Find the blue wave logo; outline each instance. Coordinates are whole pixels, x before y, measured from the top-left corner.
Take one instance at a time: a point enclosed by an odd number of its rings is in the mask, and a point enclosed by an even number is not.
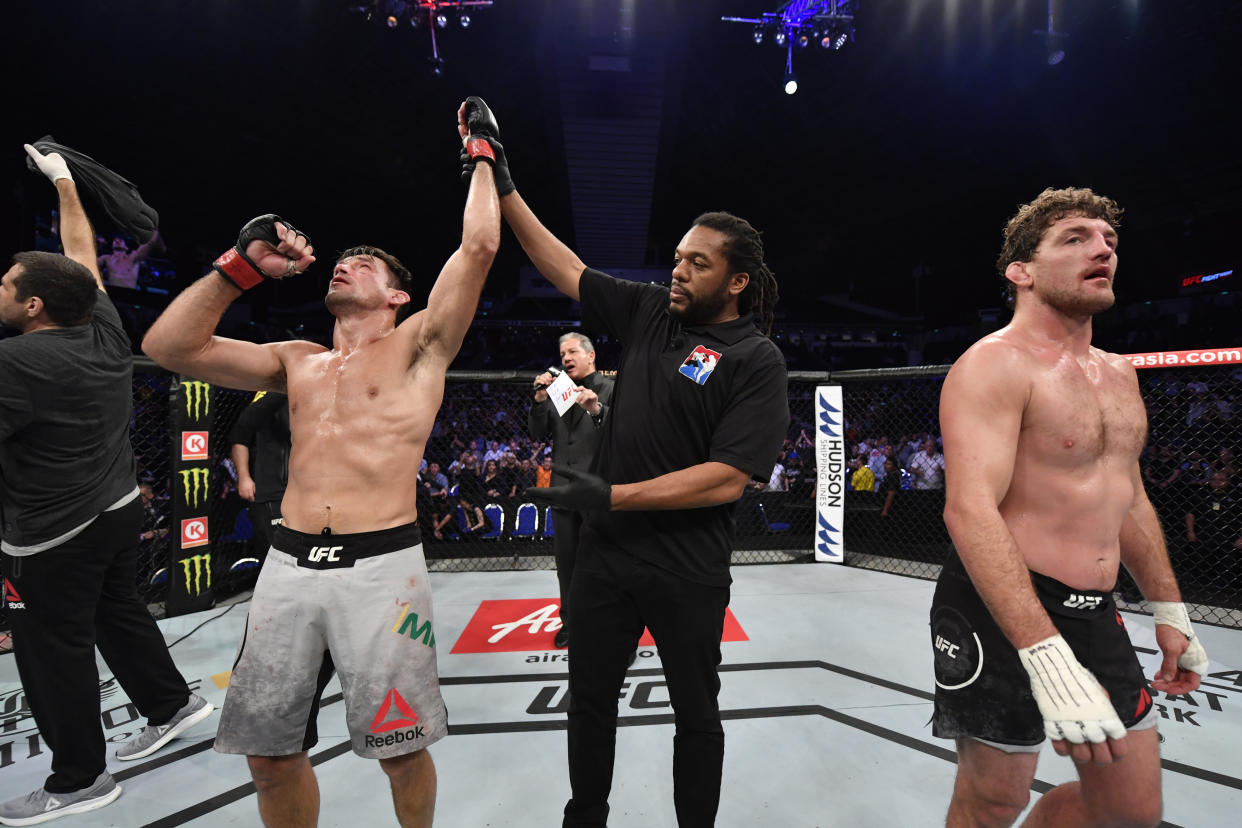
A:
[[[841,423],[839,419],[834,419],[831,414],[841,414],[840,410],[830,405],[823,395],[821,394],[819,398],[819,404],[825,410],[820,413],[821,424],[819,430],[824,434],[830,437],[841,437],[841,432],[839,427]]]
[[[840,540],[833,535],[840,535],[840,530],[832,525],[821,515],[818,519],[819,528],[817,535],[819,542],[818,549],[822,554],[835,556],[839,555]]]

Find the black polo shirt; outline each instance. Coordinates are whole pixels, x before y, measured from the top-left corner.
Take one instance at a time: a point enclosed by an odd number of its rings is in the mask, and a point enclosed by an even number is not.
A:
[[[132,402],[132,350],[117,310],[105,293],[99,291],[89,324],[40,330],[0,341],[0,510],[3,514],[3,543],[10,547],[32,547],[53,540],[97,516],[137,488],[134,456],[129,437]]]
[[[587,268],[579,284],[584,327],[610,335],[624,343],[611,408],[593,470],[614,485],[642,481],[707,462],[725,463],[767,481],[779,453],[789,422],[785,362],[777,346],[757,329],[750,314],[723,324],[684,326],[668,313],[669,288],[624,281]],[[665,511],[591,513],[586,518],[579,560],[617,548],[695,582],[728,586],[735,503],[703,508]]]
[[[288,397],[279,393],[266,393],[256,399],[243,410],[228,437],[230,444],[243,444],[250,450],[248,471],[255,482],[255,502],[281,502],[288,483],[288,470],[291,445]]]

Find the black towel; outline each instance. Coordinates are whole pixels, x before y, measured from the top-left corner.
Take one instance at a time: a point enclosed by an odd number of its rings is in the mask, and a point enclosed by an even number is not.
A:
[[[136,187],[133,183],[84,154],[56,142],[49,134],[31,144],[42,154],[56,153],[64,157],[80,193],[100,206],[113,223],[142,245],[151,240],[158,228],[159,214],[143,201]],[[32,171],[39,172],[33,159],[27,158],[27,165]]]

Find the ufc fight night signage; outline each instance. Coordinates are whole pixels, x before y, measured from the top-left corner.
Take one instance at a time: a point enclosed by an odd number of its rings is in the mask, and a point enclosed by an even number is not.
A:
[[[846,461],[842,387],[838,386],[818,386],[815,393],[816,465],[815,513],[816,521],[813,540],[814,557],[817,562],[844,563],[843,531]]]
[[[171,386],[170,423],[173,436],[173,472],[171,486],[172,525],[180,531],[170,535],[170,559],[167,564],[169,591],[166,605],[169,617],[212,607],[212,527],[209,518],[213,464],[210,450],[213,419],[212,403],[213,389],[208,383],[178,376]]]

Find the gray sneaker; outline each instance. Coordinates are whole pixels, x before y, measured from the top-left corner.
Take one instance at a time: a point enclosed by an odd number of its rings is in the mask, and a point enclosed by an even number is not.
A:
[[[117,749],[116,758],[123,761],[137,760],[152,754],[187,730],[207,718],[214,709],[213,705],[196,694],[191,693],[188,702],[167,723],[157,726],[147,726],[135,737]]]
[[[12,799],[0,804],[0,824],[11,826],[25,826],[38,824],[67,815],[81,813],[104,807],[113,801],[121,794],[122,790],[109,773],[105,771],[87,788],[67,793],[51,793],[41,788],[25,796]]]

